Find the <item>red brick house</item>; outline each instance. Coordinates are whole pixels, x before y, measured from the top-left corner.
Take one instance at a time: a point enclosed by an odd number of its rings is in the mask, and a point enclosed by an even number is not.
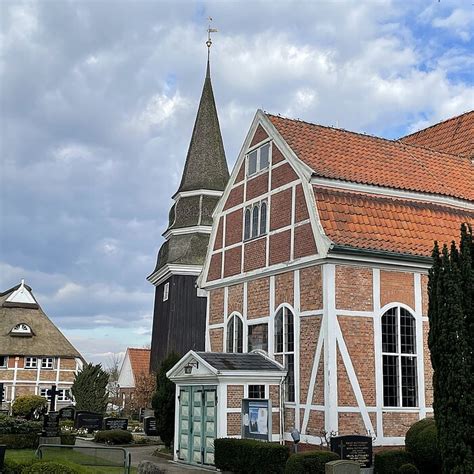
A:
[[[239,436],[248,428],[248,418],[242,418],[243,399],[270,399],[269,440],[291,442],[290,431],[296,427],[301,433],[302,443],[321,445],[325,434],[368,434],[374,437],[374,445],[403,445],[406,430],[413,422],[432,413],[431,365],[427,345],[427,278],[433,241],[448,242],[458,238],[461,222],[474,223],[474,112],[470,112],[396,141],[274,116],[258,110],[216,211],[209,246],[199,286],[209,292],[206,328],[206,352],[189,352],[167,375],[177,383],[176,459],[201,464],[213,464],[212,437]],[[192,422],[204,423],[203,435],[190,433]]]

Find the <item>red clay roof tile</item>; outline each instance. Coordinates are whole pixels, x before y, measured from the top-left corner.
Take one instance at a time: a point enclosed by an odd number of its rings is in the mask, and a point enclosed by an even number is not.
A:
[[[150,367],[150,353],[151,353],[150,349],[138,348],[128,348],[129,356],[134,376],[138,375],[140,373],[144,373],[148,374]]]

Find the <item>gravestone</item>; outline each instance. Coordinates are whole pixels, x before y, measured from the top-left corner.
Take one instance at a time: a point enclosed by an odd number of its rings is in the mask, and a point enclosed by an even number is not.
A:
[[[52,438],[59,436],[59,412],[54,411],[50,411],[49,413],[44,416],[43,422],[43,426],[42,437]]]
[[[144,431],[147,436],[158,436],[158,433],[156,425],[156,418],[152,416],[149,416],[144,418]]]
[[[127,430],[128,426],[128,419],[126,418],[121,418],[107,417],[109,418],[104,418],[104,429],[107,430]]]
[[[330,443],[331,451],[337,453],[341,458],[343,460],[355,461],[359,464],[361,468],[370,468],[372,465],[372,438],[367,436],[350,435],[348,436],[340,436],[331,438]]]
[[[85,411],[77,411],[75,421],[75,428],[79,429],[81,428],[86,429],[90,433],[93,431],[97,431],[102,429],[103,415],[91,412]]]
[[[359,463],[353,461],[341,460],[335,460],[337,461],[332,461],[325,464],[325,474],[360,474],[361,469]]]
[[[75,411],[76,411],[74,406],[70,406],[62,408],[59,411],[59,417],[61,421],[68,420],[72,420],[72,422],[75,418]]]

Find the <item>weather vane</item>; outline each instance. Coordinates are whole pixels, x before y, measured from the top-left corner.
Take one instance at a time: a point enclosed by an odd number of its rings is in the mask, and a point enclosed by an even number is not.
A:
[[[206,44],[208,48],[208,55],[209,57],[210,48],[212,44],[211,37],[211,33],[219,32],[218,31],[218,29],[212,28],[211,27],[212,17],[208,17],[209,23],[207,31],[208,33],[208,38],[206,42]]]

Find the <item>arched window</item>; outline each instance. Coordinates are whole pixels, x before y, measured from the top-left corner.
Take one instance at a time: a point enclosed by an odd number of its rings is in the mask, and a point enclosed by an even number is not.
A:
[[[259,225],[259,206],[255,205],[252,210],[252,230],[251,234],[252,238],[257,236],[258,235]]]
[[[384,407],[414,407],[418,406],[417,385],[416,327],[415,317],[407,310],[401,307],[392,307],[384,313],[381,320],[382,329],[383,386]]]
[[[286,307],[282,307],[278,311],[275,317],[274,326],[275,341],[274,346],[274,351],[275,355],[283,355],[283,363],[288,372],[286,380],[286,401],[291,402],[295,402],[294,358],[294,316],[291,310]]]
[[[236,315],[232,315],[229,319],[227,326],[227,342],[226,351],[230,353],[243,353],[243,323],[241,318]]]
[[[267,204],[264,200],[261,204],[260,209],[260,230],[259,235],[262,235],[266,233],[267,213]]]
[[[20,323],[15,326],[11,329],[11,334],[20,335],[29,335],[33,334],[31,329],[28,325],[24,323]]]
[[[251,218],[251,212],[250,208],[247,208],[245,211],[244,224],[244,240],[248,240],[250,238]]]

